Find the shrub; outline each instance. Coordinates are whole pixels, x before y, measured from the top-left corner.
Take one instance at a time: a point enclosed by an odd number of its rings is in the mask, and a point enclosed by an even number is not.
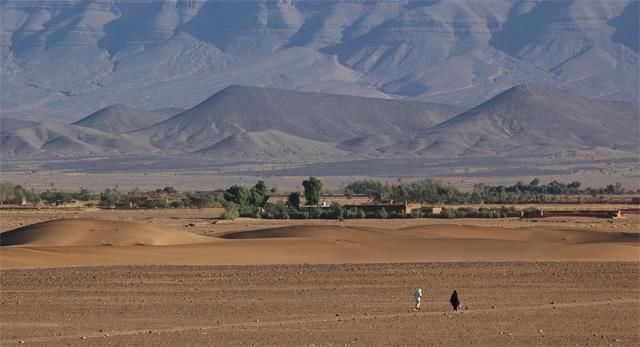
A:
[[[164,187],[163,192],[167,194],[172,195],[177,194],[177,190],[174,187],[170,186],[166,186],[168,187]]]
[[[298,192],[293,192],[289,194],[287,203],[290,208],[299,209],[300,207],[301,202],[300,200],[301,194]]]
[[[391,212],[389,216],[390,218],[399,219],[406,218],[406,214],[401,211],[393,211],[395,212]]]
[[[239,205],[243,206],[245,205],[249,205],[252,199],[252,192],[248,189],[244,187],[237,185],[233,185],[224,192],[224,199],[229,202]]]
[[[223,197],[223,192],[197,193],[187,192],[186,195],[187,201],[185,202],[185,206],[190,207],[202,208],[207,207],[224,207],[225,200]]]
[[[309,208],[308,210],[310,219],[319,219],[323,216],[323,212],[321,208]]]
[[[289,208],[283,201],[279,201],[275,203],[270,203],[266,204],[265,208],[264,217],[270,219],[276,218],[277,219],[289,219],[290,217],[289,212]]]
[[[444,208],[441,213],[441,216],[448,219],[453,219],[457,217],[456,210],[449,208]]]
[[[71,202],[73,199],[73,195],[69,193],[63,193],[65,192],[47,190],[41,194],[41,199],[49,204],[57,204],[55,205]],[[17,192],[23,187],[19,186],[16,186],[16,198],[21,198],[22,196]]]
[[[333,202],[331,208],[332,206],[332,212],[331,210],[332,217],[333,217],[340,220],[344,219],[345,211],[343,207],[339,203],[335,202]]]
[[[267,193],[268,189],[266,185],[263,181],[258,181],[255,186],[250,189],[250,197],[249,201],[251,205],[258,207],[265,207],[269,197]]]
[[[170,201],[170,207],[175,208],[183,208],[184,206],[184,202],[181,200]]]
[[[534,217],[538,217],[540,214],[539,209],[538,209],[534,207],[530,207],[523,210],[523,217],[528,218]]]
[[[260,218],[260,208],[254,206],[240,205],[234,204],[237,206],[240,216],[247,217],[255,217]]]
[[[318,205],[320,201],[320,193],[322,189],[322,182],[314,177],[309,177],[308,180],[303,181],[304,193],[306,200],[306,205]]]
[[[120,202],[122,198],[121,194],[115,189],[112,190],[107,188],[100,195],[100,206],[104,208],[110,208],[114,207],[116,203]]]
[[[78,193],[73,194],[73,196],[76,200],[83,201],[89,201],[94,199],[95,198],[95,194],[88,189],[86,188],[80,188],[80,192]]]
[[[221,218],[225,220],[234,220],[239,217],[239,212],[238,205],[230,202],[225,204],[224,208],[224,212],[222,213]]]
[[[148,200],[144,201],[138,206],[135,207],[139,208],[167,208],[169,205],[166,199],[156,199],[154,200]]]

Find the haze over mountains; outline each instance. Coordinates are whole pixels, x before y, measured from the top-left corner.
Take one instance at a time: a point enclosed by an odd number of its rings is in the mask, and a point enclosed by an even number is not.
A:
[[[462,108],[438,104],[292,91],[254,87],[230,86],[212,96],[193,108],[165,120],[175,110],[150,112],[119,105],[113,106],[94,113],[71,125],[53,122],[43,122],[30,127],[19,127],[2,133],[2,154],[7,157],[39,157],[145,153],[176,155],[191,154],[227,160],[285,160],[304,161],[343,157],[350,153],[338,149],[334,144],[349,138],[371,134],[401,135],[433,126],[461,112]],[[159,121],[153,125],[152,119]]]
[[[0,70],[2,118],[73,122],[110,105],[121,104],[140,109],[153,110],[171,107],[191,108],[217,91],[234,84],[274,87],[285,89],[436,102],[472,107],[513,86],[525,82],[565,89],[589,98],[637,102],[639,73],[638,1],[320,1],[82,0],[5,0],[1,2]],[[343,144],[351,148],[369,143],[369,137]]]
[[[640,144],[638,104],[592,100],[564,91],[531,85],[518,85],[467,111],[462,108],[440,104],[291,91],[260,87],[230,86],[193,107],[170,118],[168,111],[150,112],[117,105],[97,112],[72,125],[50,122],[33,125],[26,123],[0,133],[3,158],[74,158],[139,154],[186,158],[204,158],[231,162],[248,161],[278,163],[303,163],[380,158],[447,158],[510,157],[581,154],[596,158],[636,157]],[[152,118],[159,121],[152,125]]]

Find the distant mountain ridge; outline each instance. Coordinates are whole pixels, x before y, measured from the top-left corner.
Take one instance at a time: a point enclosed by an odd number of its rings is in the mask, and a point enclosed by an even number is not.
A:
[[[590,100],[561,90],[530,85],[519,85],[504,92],[484,103],[433,127],[419,132],[411,139],[384,148],[385,151],[407,151],[418,155],[437,156],[512,155],[537,153],[542,154],[555,153],[570,149],[604,148],[623,152],[636,153],[640,147],[640,109],[638,104]]]
[[[229,85],[238,84],[293,90],[435,102],[470,107],[488,99],[517,84],[530,83],[566,89],[592,99],[638,102],[640,66],[638,18],[640,13],[639,2],[634,0],[612,1],[419,1],[407,0],[295,1],[144,0],[130,1],[98,0],[5,0],[0,3],[0,69],[2,118],[72,122],[112,104],[125,104],[138,109],[150,110],[169,107],[189,108]]]
[[[640,113],[638,104],[591,100],[566,91],[532,85],[518,85],[469,110],[438,104],[302,92],[245,86],[230,86],[208,98],[196,106],[165,120],[127,132],[115,125],[147,124],[150,120],[146,111],[114,112],[114,108],[88,116],[86,120],[104,120],[107,126],[103,131],[85,126],[48,122],[34,124],[17,122],[12,129],[0,131],[2,158],[67,158],[143,154],[182,158],[204,158],[227,162],[241,161],[307,163],[359,159],[392,158],[458,158],[542,156],[563,154],[577,155],[581,153],[592,158],[638,156]],[[116,110],[133,110],[119,105]],[[143,116],[139,122],[133,118]]]
[[[463,108],[439,104],[381,99],[318,93],[299,92],[269,88],[238,86],[229,86],[194,107],[172,118],[137,132],[141,136],[149,137],[154,145],[160,148],[169,150],[187,147],[196,150],[211,146],[227,137],[241,133],[274,130],[303,139],[333,143],[360,136],[378,134],[401,134],[433,126],[461,112]]]
[[[110,133],[82,126],[51,122],[43,122],[30,127],[24,127],[0,133],[0,149],[3,157],[52,159],[58,157],[65,157],[119,155],[131,153],[148,153],[159,152],[143,139],[137,138],[126,134]]]

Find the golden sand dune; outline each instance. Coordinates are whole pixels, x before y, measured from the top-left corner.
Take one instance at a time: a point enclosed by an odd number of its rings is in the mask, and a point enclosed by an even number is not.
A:
[[[89,219],[61,220],[36,224],[0,234],[1,244],[18,246],[4,248],[0,254],[0,262],[4,268],[111,265],[217,265],[262,264],[424,262],[455,261],[562,261],[566,260],[603,261],[640,261],[640,233],[610,232],[542,226],[517,228],[486,227],[455,225],[424,225],[407,228],[387,228],[353,224],[315,225],[310,224],[273,227],[256,230],[243,230],[244,226],[237,222],[238,230],[210,237],[143,224]],[[167,245],[163,247],[100,247],[106,245]]]
[[[640,233],[632,232],[606,232],[595,230],[586,230],[566,228],[534,227],[512,228],[492,228],[479,226],[459,225],[437,225],[410,227],[404,228],[397,230],[407,235],[411,235],[415,237],[424,237],[450,239],[480,239],[502,241],[524,241],[534,243],[563,244],[613,243],[622,242],[640,242]]]
[[[581,230],[571,229],[530,227],[522,228],[496,228],[462,225],[448,225],[434,225],[389,229],[369,227],[318,225],[291,226],[245,231],[232,232],[219,236],[224,239],[238,239],[242,240],[255,239],[277,239],[284,238],[322,240],[336,240],[358,242],[365,242],[383,239],[388,240],[392,239],[401,240],[411,239],[415,241],[426,240],[456,240],[470,242],[474,240],[490,240],[494,242],[503,242],[516,241],[543,244],[572,244],[640,242],[640,234],[631,232],[606,232],[591,230]]]
[[[120,221],[93,219],[61,219],[29,225],[0,234],[0,245],[5,246],[121,246],[144,245],[172,245],[202,243],[214,241],[214,239],[204,236],[177,230],[156,227],[152,225]]]
[[[283,238],[304,238],[320,240],[345,239],[354,239],[354,241],[363,239],[400,236],[402,233],[394,233],[394,229],[387,229],[367,227],[361,227],[334,225],[297,225],[295,226],[290,226],[270,228],[256,230],[232,232],[219,236],[224,239],[260,239]]]

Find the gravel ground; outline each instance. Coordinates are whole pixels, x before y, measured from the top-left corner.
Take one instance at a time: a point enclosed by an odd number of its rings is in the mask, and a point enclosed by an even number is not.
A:
[[[0,325],[0,346],[21,344],[47,346],[94,345],[116,346],[131,345],[363,345],[479,345],[640,346],[640,262],[510,262],[484,263],[434,263],[399,264],[227,266],[138,266],[11,270],[1,270]],[[465,308],[460,313],[453,313],[447,298],[455,287]],[[424,291],[423,311],[414,313],[412,293],[419,285]]]

